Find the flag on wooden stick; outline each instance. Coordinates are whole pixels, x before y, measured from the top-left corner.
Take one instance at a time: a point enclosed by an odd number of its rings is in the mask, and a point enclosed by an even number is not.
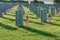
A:
[[[26,17],[26,13],[24,11],[23,15],[24,19]]]
[[[59,11],[57,11],[56,13],[57,17],[59,15]]]

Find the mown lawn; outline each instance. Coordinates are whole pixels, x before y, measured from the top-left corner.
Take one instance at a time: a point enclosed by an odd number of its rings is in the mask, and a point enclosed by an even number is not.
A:
[[[15,13],[17,9],[18,6],[16,6],[13,8],[8,12],[6,12],[8,13],[3,16],[5,17],[0,18],[0,40],[60,40],[60,21],[58,21],[59,19],[59,17],[55,17],[51,18],[54,19],[50,22],[42,23],[40,18],[37,18],[35,14],[34,14],[28,9],[24,7],[25,12],[28,14],[29,20],[29,24],[27,26],[24,21],[24,25],[25,26],[21,27],[16,26],[16,22],[15,24],[16,20],[15,16],[16,17]]]

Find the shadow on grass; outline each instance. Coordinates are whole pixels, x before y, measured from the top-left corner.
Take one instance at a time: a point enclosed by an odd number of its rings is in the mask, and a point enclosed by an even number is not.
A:
[[[13,21],[17,21],[15,19],[5,18],[7,17],[2,17],[3,19],[7,19]]]
[[[38,34],[39,35],[47,36],[48,37],[53,37],[54,38],[59,37],[55,35],[50,33],[38,30],[28,27],[24,26],[22,27],[18,27],[21,28],[26,29],[27,30]]]
[[[60,21],[60,20],[56,20],[56,21]]]
[[[6,25],[2,23],[0,23],[0,26],[8,30],[17,30],[17,28],[12,27],[8,25]]]
[[[13,11],[9,10],[6,12],[13,13],[11,12]]]
[[[57,26],[60,26],[60,24],[53,23],[51,22],[46,22],[46,23]]]
[[[60,16],[56,16],[54,17],[58,17]]]
[[[42,23],[40,23],[32,21],[29,20],[30,23],[36,23],[34,24],[45,25]],[[25,19],[24,20],[25,22]]]
[[[35,15],[33,14],[28,14],[31,15]]]
[[[15,18],[15,15],[7,14],[5,15],[14,16]]]
[[[33,17],[28,16],[30,17],[28,18],[37,19],[39,18]]]
[[[59,19],[51,19],[53,20],[60,21]]]
[[[37,24],[41,25],[43,25],[45,24],[37,22],[31,21],[28,22]]]

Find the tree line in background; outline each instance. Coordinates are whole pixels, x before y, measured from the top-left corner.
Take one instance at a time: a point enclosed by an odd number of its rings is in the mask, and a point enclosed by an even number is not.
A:
[[[60,0],[54,0],[54,3],[60,3]],[[33,0],[36,1],[38,0]]]
[[[0,0],[1,1],[25,1],[23,0]],[[60,3],[60,0],[54,0],[54,3]],[[39,0],[34,0],[36,2]]]

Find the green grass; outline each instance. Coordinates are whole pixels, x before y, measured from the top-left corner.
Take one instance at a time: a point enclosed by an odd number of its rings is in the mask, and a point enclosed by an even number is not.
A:
[[[29,24],[27,26],[24,21],[24,27],[19,27],[15,25],[16,23],[15,24],[16,19],[15,16],[16,18],[15,11],[16,11],[18,6],[16,6],[13,8],[8,12],[7,13],[7,14],[3,16],[5,17],[0,18],[0,40],[60,40],[60,21],[56,21],[59,20],[58,17],[54,17],[51,19],[54,19],[50,22],[42,23],[40,18],[37,18],[36,15],[32,13],[29,9],[25,8],[24,9],[27,14],[28,12],[29,20]]]

